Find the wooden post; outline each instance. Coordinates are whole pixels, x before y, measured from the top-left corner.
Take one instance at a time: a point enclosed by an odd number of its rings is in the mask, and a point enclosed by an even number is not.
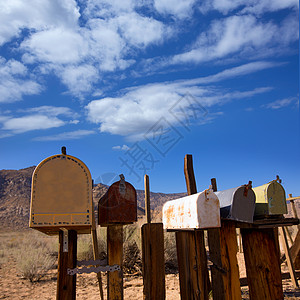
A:
[[[107,294],[108,296],[108,300],[123,300],[124,295],[123,294],[123,273],[122,269],[123,261],[123,225],[109,225],[107,228],[107,244],[108,264],[111,265],[115,265],[115,264],[119,265],[121,269],[120,271],[108,272],[108,290]]]
[[[94,204],[92,207],[92,227],[91,232],[92,238],[93,250],[94,260],[99,260],[99,250],[97,237],[96,226],[95,213],[94,208]],[[97,274],[97,278],[99,287],[100,297],[101,300],[104,300],[103,289],[102,283],[102,279],[101,272],[98,272]],[[94,187],[94,179],[92,182],[92,187]]]
[[[143,292],[143,299],[148,300],[165,300],[165,275],[164,252],[164,246],[163,223],[151,223],[150,206],[150,196],[149,179],[148,175],[145,175],[145,204],[147,220],[147,224],[142,225],[142,250],[143,272],[143,283],[144,287]]]
[[[298,218],[297,211],[295,206],[294,199],[290,199],[292,198],[292,194],[288,194],[288,197],[290,197],[286,200],[289,200],[291,204],[294,217],[297,218]],[[299,231],[300,229],[300,224],[297,225],[298,229]]]
[[[185,232],[176,232],[176,242],[178,263],[179,271],[180,287],[181,299],[186,300],[195,299],[208,300],[208,295],[211,289],[210,284],[207,266],[207,258],[204,239],[204,230],[195,230],[197,231]],[[197,193],[196,183],[194,175],[193,166],[192,155],[186,155],[184,162],[184,170],[188,195],[191,195]]]
[[[243,246],[247,277],[249,287],[250,299],[279,300],[284,298],[283,294],[281,273],[279,252],[278,237],[274,228],[241,228],[241,230],[243,241]]]
[[[99,260],[99,251],[97,238],[96,229],[92,229],[92,234],[93,250],[94,258],[95,260]],[[98,272],[97,274],[98,286],[99,284],[100,298],[102,300],[104,300],[103,289],[102,285],[102,281],[101,272]]]
[[[281,238],[281,242],[284,250],[287,262],[288,267],[292,282],[295,288],[299,287],[294,267],[290,253],[290,250],[288,246],[288,243],[285,231],[284,232],[284,227],[279,227],[279,233]]]
[[[57,295],[56,300],[76,300],[76,275],[67,275],[67,268],[76,268],[77,260],[77,232],[73,230],[68,230],[68,244],[67,248],[68,252],[64,252],[64,233],[61,229],[59,232],[59,244],[58,263],[58,267],[57,290]]]
[[[239,270],[237,260],[237,244],[236,229],[234,221],[226,220],[221,220],[221,228],[208,229],[208,236],[210,259],[213,264],[211,268],[213,299],[241,299],[241,293],[239,275]],[[213,191],[217,191],[216,179],[212,178],[211,180]]]

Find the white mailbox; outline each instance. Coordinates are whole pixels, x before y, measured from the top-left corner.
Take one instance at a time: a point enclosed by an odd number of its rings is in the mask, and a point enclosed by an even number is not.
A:
[[[215,193],[210,188],[199,193],[188,196],[174,200],[166,202],[163,207],[163,224],[165,229],[179,230],[183,230],[200,229],[209,228],[220,227],[220,207],[218,198]]]

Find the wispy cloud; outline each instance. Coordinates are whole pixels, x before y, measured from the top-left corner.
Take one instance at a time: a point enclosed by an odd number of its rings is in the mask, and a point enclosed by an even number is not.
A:
[[[21,63],[13,59],[7,61],[2,57],[0,57],[0,74],[1,78],[0,85],[0,102],[13,102],[21,100],[24,97],[22,96],[39,94],[42,90],[41,85],[34,80],[30,78],[27,68]]]
[[[36,130],[40,130],[58,127],[64,126],[65,122],[55,117],[50,117],[43,115],[34,114],[34,115],[27,116],[15,118],[11,118],[3,122],[3,125],[2,130],[10,131],[15,134],[22,133],[29,131]]]
[[[287,98],[274,101],[264,105],[262,106],[269,109],[271,109],[275,110],[292,105],[296,105],[295,104],[299,106],[299,99],[295,97],[290,97],[292,98]]]
[[[118,146],[113,146],[112,148],[113,150],[117,150],[126,151],[130,149],[127,145],[123,144],[123,146],[117,145]]]
[[[170,61],[171,64],[184,63],[192,62],[197,63],[205,62],[223,58],[234,53],[241,57],[248,57],[260,55],[262,58],[264,54],[269,55],[269,48],[271,48],[279,53],[283,51],[289,44],[297,41],[299,34],[296,16],[289,16],[280,25],[274,24],[272,21],[266,22],[259,21],[254,15],[235,15],[223,19],[215,20],[211,23],[210,27],[206,32],[202,32],[198,37],[197,41],[192,45],[190,50],[174,56]]]
[[[213,0],[205,0],[201,3],[199,8],[201,12],[205,14],[211,10],[217,10],[223,14],[227,14],[231,11],[239,9],[240,13],[250,13],[261,14],[267,12],[271,12],[280,10],[288,8],[293,8],[297,9],[299,6],[299,1],[295,0],[287,0],[283,1],[279,0],[239,0],[235,1]]]
[[[78,120],[74,120],[73,118],[77,118],[79,115],[75,112],[69,108],[65,107],[47,106],[39,106],[41,107],[36,107],[18,110],[14,112],[14,115],[10,112],[0,117],[0,123],[2,123],[2,127],[0,130],[4,134],[18,134],[30,131],[37,130],[43,130],[47,129],[60,127],[70,123],[76,124]]]
[[[80,139],[87,136],[91,135],[96,134],[96,131],[90,130],[75,130],[77,131],[65,132],[59,134],[48,136],[44,136],[33,138],[34,141],[58,141]]]
[[[265,67],[275,66],[268,63],[254,64],[222,72],[208,78],[199,78],[191,80],[183,80],[172,82],[163,82],[134,87],[123,90],[120,97],[108,97],[92,101],[86,106],[88,120],[93,123],[100,124],[99,131],[125,136],[132,140],[137,140],[143,138],[143,134],[161,118],[165,118],[170,125],[176,126],[181,124],[185,118],[192,119],[196,112],[195,107],[204,115],[205,107],[210,107],[217,104],[223,104],[234,99],[238,99],[249,98],[255,95],[268,92],[273,89],[270,87],[262,87],[251,90],[243,91],[226,91],[210,86],[201,86],[199,83],[218,81],[232,77],[248,74]],[[204,120],[198,120],[198,124]],[[173,111],[170,113],[171,107]]]

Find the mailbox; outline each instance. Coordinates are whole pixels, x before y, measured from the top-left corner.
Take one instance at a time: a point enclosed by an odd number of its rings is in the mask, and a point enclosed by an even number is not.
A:
[[[255,206],[255,194],[249,185],[246,185],[238,187],[216,192],[215,193],[219,199],[220,203],[220,213],[222,218],[231,219],[233,220],[252,223],[254,214]]]
[[[104,226],[118,224],[129,224],[133,223],[137,221],[137,196],[135,188],[129,183],[125,181],[124,176],[120,175],[121,180],[112,184],[109,188],[105,195],[99,200],[98,211],[98,219],[99,225]]]
[[[33,228],[50,235],[57,234],[61,228],[65,228],[71,230],[75,230],[79,233],[90,233],[92,222],[93,213],[92,194],[92,182],[91,175],[88,168],[82,161],[75,157],[64,154],[59,154],[47,158],[40,163],[33,172],[31,195],[30,216],[29,227]]]
[[[211,189],[207,189],[202,192],[181,198],[174,200],[166,202],[163,207],[163,224],[165,229],[177,230],[192,229],[212,228],[216,227],[220,227],[220,207],[218,198],[215,193]]]
[[[281,215],[287,213],[287,208],[285,191],[281,184],[274,180],[266,184],[253,188],[256,196],[255,216],[270,215]]]

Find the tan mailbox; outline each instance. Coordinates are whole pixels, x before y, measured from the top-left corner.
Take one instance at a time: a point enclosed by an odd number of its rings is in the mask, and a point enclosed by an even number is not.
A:
[[[36,168],[33,174],[32,181],[30,216],[29,227],[33,228],[50,235],[57,234],[61,228],[76,230],[79,233],[90,233],[92,225],[93,210],[92,197],[92,182],[91,175],[88,168],[82,161],[75,157],[64,154],[59,154],[47,158],[40,163]]]
[[[255,216],[263,215],[281,215],[287,213],[287,208],[285,191],[281,184],[274,180],[259,187],[252,188],[256,195]]]

